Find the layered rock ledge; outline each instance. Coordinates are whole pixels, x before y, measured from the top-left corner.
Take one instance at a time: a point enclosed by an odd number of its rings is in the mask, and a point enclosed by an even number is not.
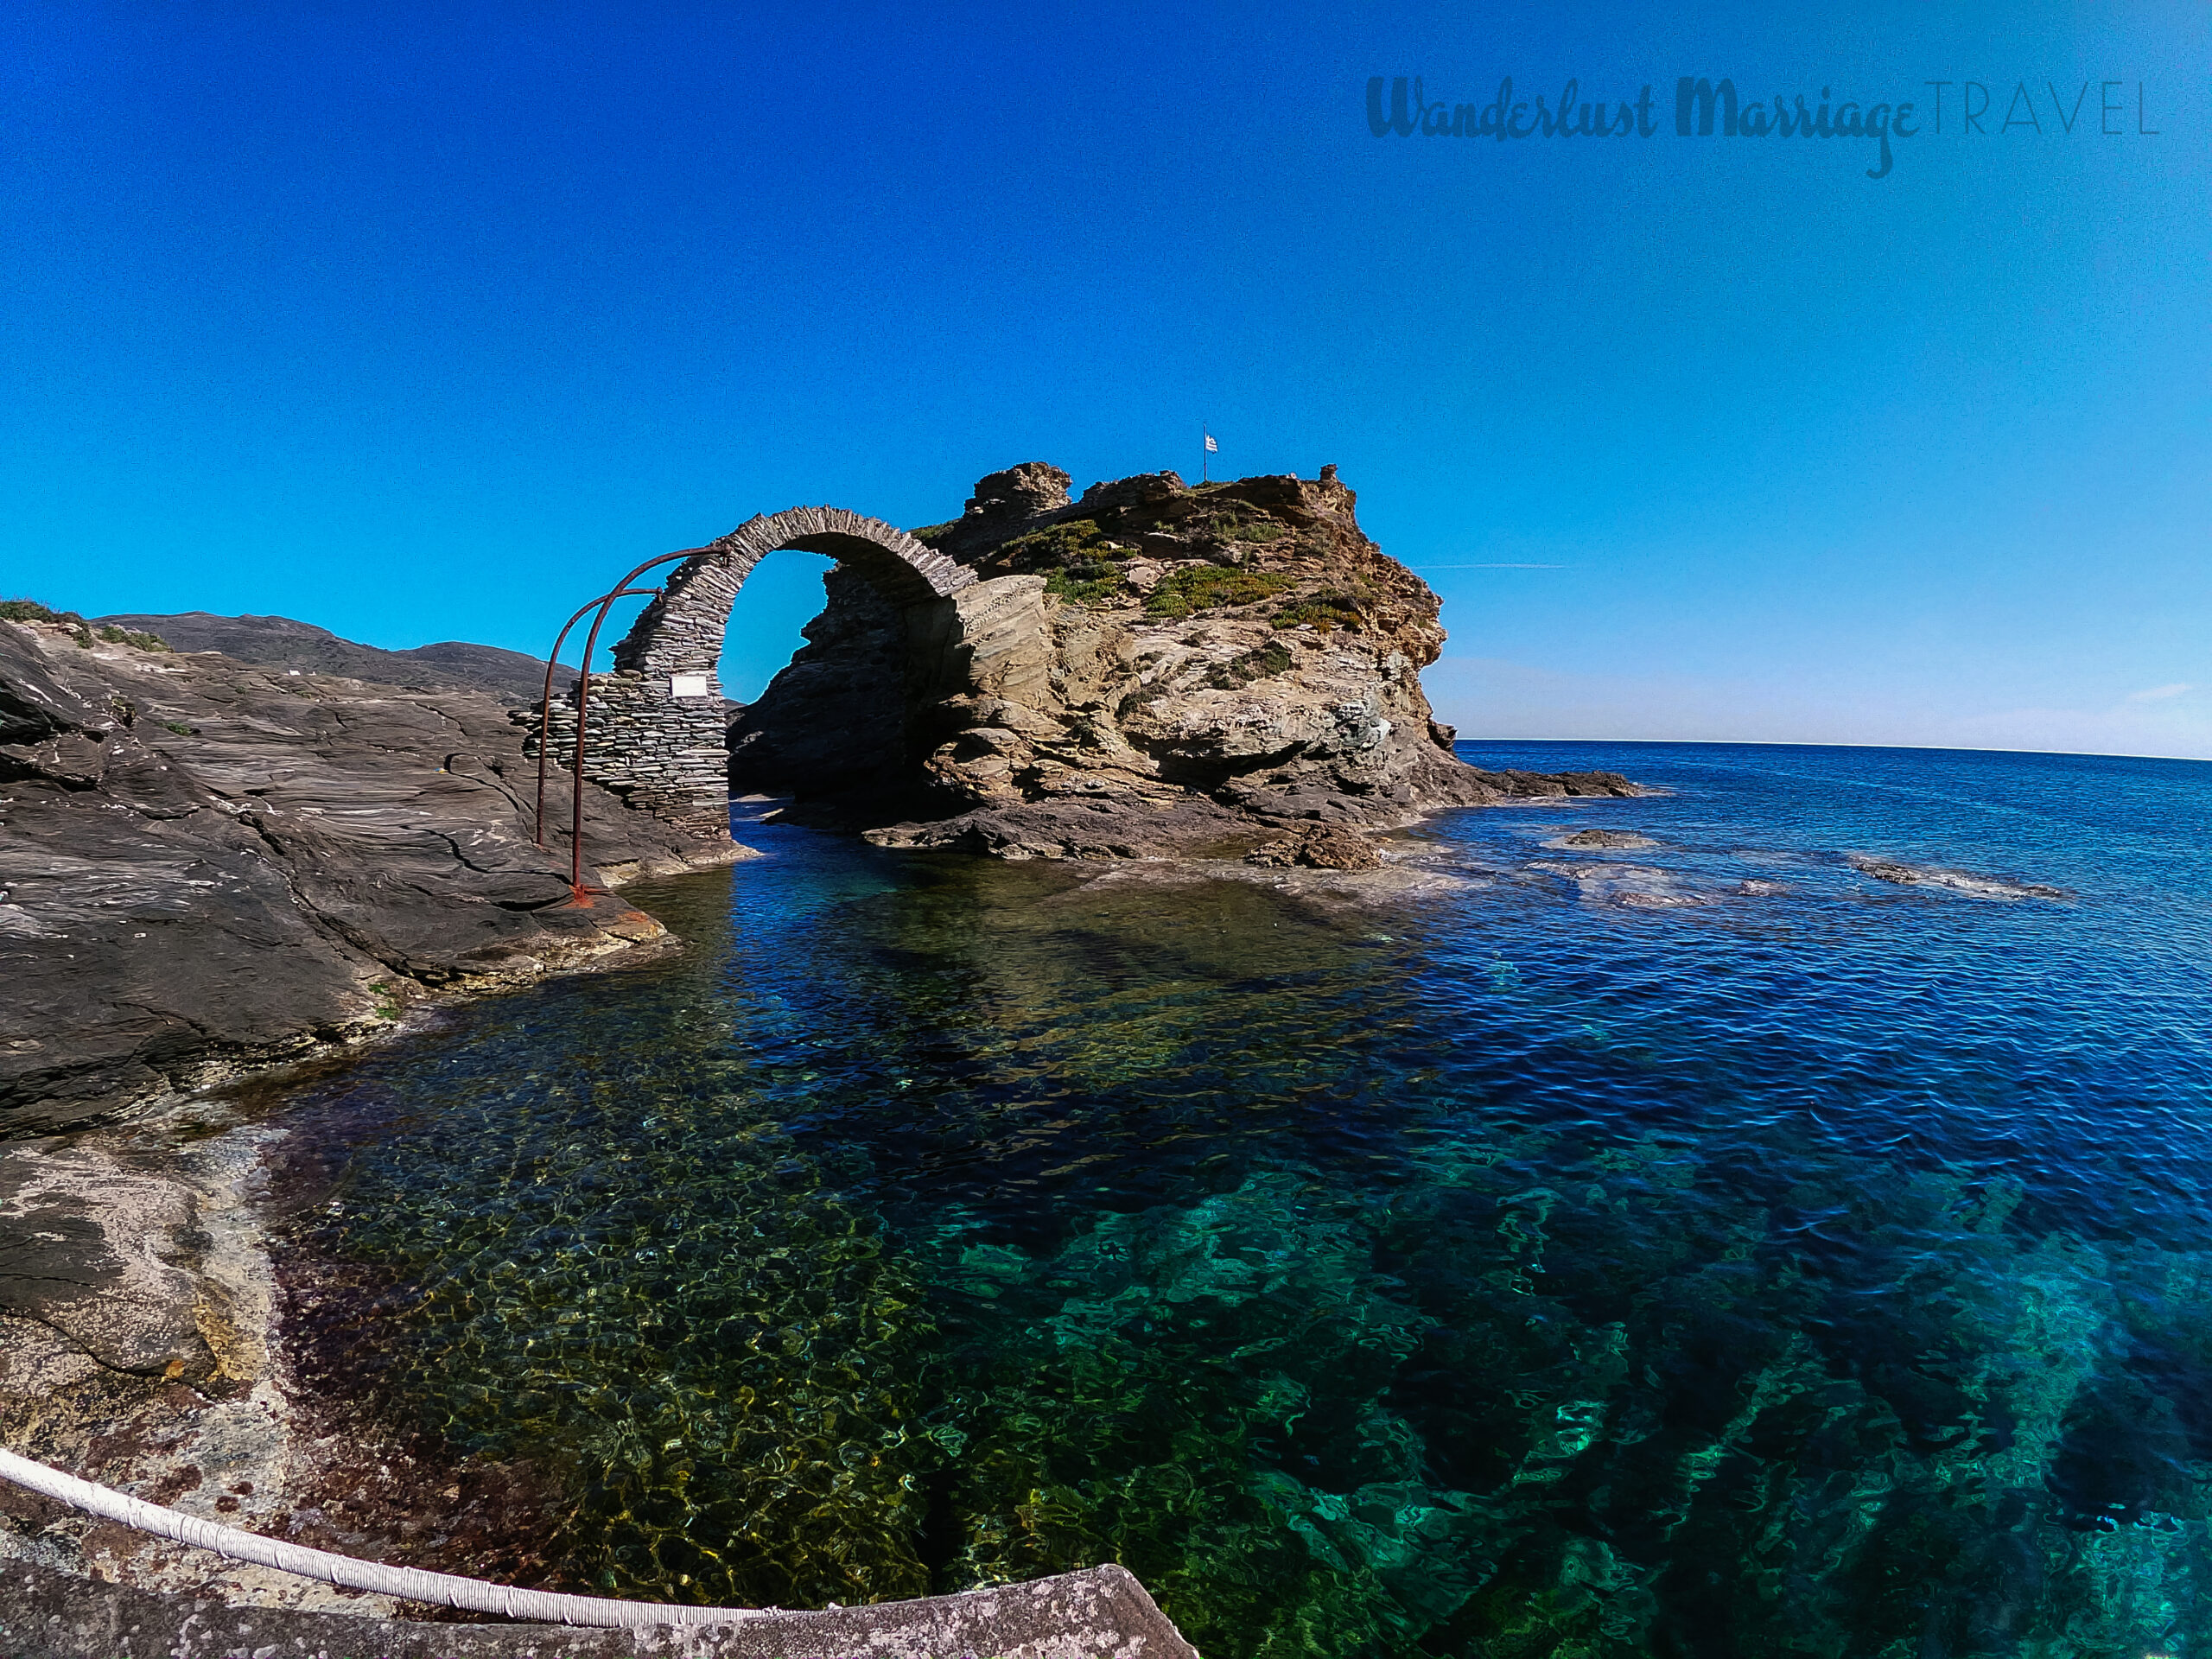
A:
[[[840,567],[826,575],[828,602],[792,662],[730,725],[733,791],[794,797],[801,820],[859,830],[884,846],[959,848],[1007,857],[1133,857],[1238,849],[1311,823],[1376,828],[1402,824],[1436,809],[1524,798],[1640,793],[1618,774],[1485,772],[1452,753],[1452,731],[1434,720],[1419,679],[1444,642],[1436,594],[1359,530],[1353,493],[1326,467],[1316,480],[1276,475],[1191,486],[1172,472],[1097,484],[1073,500],[1065,471],[1033,462],[981,480],[961,518],[913,532],[981,579],[931,605],[897,606],[860,573]]]
[[[660,925],[612,897],[572,905],[565,833],[550,850],[533,845],[534,769],[505,707],[488,694],[457,689],[409,690],[101,640],[58,624],[0,622],[0,1138],[54,1131],[162,1094],[209,1085],[245,1065],[295,1058],[387,1028],[423,995],[495,988],[664,938]],[[742,848],[702,846],[594,789],[587,793],[587,846],[602,881],[746,855]]]

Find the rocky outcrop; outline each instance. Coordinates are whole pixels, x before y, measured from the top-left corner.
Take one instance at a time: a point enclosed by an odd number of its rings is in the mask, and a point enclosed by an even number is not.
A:
[[[1377,869],[1382,861],[1379,855],[1366,837],[1341,825],[1313,825],[1300,834],[1266,842],[1246,855],[1246,864],[1278,868],[1300,868],[1346,871]]]
[[[1067,474],[1034,462],[982,479],[962,518],[914,534],[979,575],[974,586],[926,604],[899,605],[851,572],[830,574],[827,606],[790,666],[731,725],[731,779],[736,791],[795,795],[803,818],[862,829],[882,845],[965,848],[1006,856],[1132,856],[1247,844],[1301,822],[1373,827],[1406,823],[1430,810],[1523,797],[1636,794],[1616,773],[1553,776],[1481,771],[1453,755],[1451,730],[1434,721],[1418,677],[1443,645],[1436,594],[1358,530],[1353,494],[1328,467],[1316,481],[1281,475],[1190,486],[1171,472],[1099,484],[1071,500]]]
[[[479,692],[422,692],[102,642],[56,625],[0,622],[0,1136],[44,1132],[159,1094],[213,1082],[240,1065],[296,1057],[385,1027],[422,994],[507,983],[664,937],[658,924],[608,897],[583,908],[569,903],[565,836],[551,851],[532,845],[534,774],[503,707]],[[602,874],[668,870],[742,849],[702,848],[594,790],[588,792],[588,848]]]
[[[280,616],[224,616],[194,611],[181,613],[125,613],[91,620],[93,626],[149,632],[180,652],[216,652],[254,665],[355,678],[411,690],[461,689],[482,691],[508,703],[531,703],[543,696],[545,664],[524,653],[472,643],[449,640],[404,650],[387,650],[346,639],[321,627]],[[574,677],[574,669],[562,670],[562,682]]]

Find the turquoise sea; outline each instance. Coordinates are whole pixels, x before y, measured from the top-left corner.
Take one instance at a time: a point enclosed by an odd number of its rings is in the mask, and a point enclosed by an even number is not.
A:
[[[635,1596],[798,1605],[912,1596],[1118,1559],[1134,1569],[1205,1656],[2104,1656],[2212,1654],[2212,764],[2043,755],[1730,746],[1483,744],[1460,748],[1485,766],[1615,769],[1672,792],[1649,799],[1452,812],[1396,840],[1430,890],[1370,904],[1234,880],[1084,882],[1067,868],[894,853],[785,827],[741,825],[765,859],[632,892],[690,942],[682,955],[474,1005],[305,1090],[282,1109],[313,1205],[290,1230],[290,1258],[379,1284],[375,1408],[466,1453],[533,1462],[563,1497],[545,1519],[565,1580]],[[1878,880],[1853,857],[1970,873],[1973,889]],[[1591,827],[1640,833],[1647,849],[1546,847]]]

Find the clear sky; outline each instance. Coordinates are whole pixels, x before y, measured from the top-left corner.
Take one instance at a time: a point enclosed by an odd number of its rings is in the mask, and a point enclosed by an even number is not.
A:
[[[662,3],[0,3],[0,588],[76,609],[283,613],[388,646],[459,637],[537,651],[573,604],[645,556],[709,539],[755,512],[825,501],[913,526],[953,516],[981,473],[1039,459],[1090,480],[1170,467],[1195,476],[1202,419],[1231,474],[1343,468],[1370,533],[1443,593],[1452,641],[1428,685],[1467,736],[1739,739],[2212,753],[2212,8],[2187,3],[1775,8],[1743,5],[866,7]],[[1430,105],[1559,99],[1650,100],[1651,136],[1512,139],[1370,133],[1367,85],[1413,75]],[[1729,76],[1745,100],[1916,104],[1881,179],[1878,140],[1675,136],[1675,83]],[[748,694],[797,642],[820,562],[781,555],[741,599],[725,679]]]

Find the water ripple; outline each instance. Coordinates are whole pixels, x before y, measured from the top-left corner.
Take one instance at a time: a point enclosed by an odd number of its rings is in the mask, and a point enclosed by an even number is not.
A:
[[[1535,769],[1614,767],[1669,788],[1661,798],[1452,814],[1402,840],[1404,858],[1493,878],[1395,910],[1357,909],[1247,885],[1086,887],[1070,871],[891,855],[762,826],[771,858],[639,894],[694,944],[682,960],[488,1003],[292,1103],[301,1160],[340,1200],[297,1230],[302,1258],[372,1274],[392,1310],[357,1338],[383,1408],[475,1451],[537,1460],[572,1494],[554,1528],[575,1576],[626,1593],[817,1604],[953,1589],[1115,1558],[1136,1569],[1202,1649],[1217,1655],[2134,1655],[2197,1651],[2212,1567],[2212,1236],[2203,1202],[2212,1105],[2212,881],[2196,826],[2212,820],[2212,769],[2187,763],[1701,746],[1499,746],[1474,758]],[[1974,879],[1899,884],[1867,861]],[[1593,827],[1650,845],[1576,844]]]

